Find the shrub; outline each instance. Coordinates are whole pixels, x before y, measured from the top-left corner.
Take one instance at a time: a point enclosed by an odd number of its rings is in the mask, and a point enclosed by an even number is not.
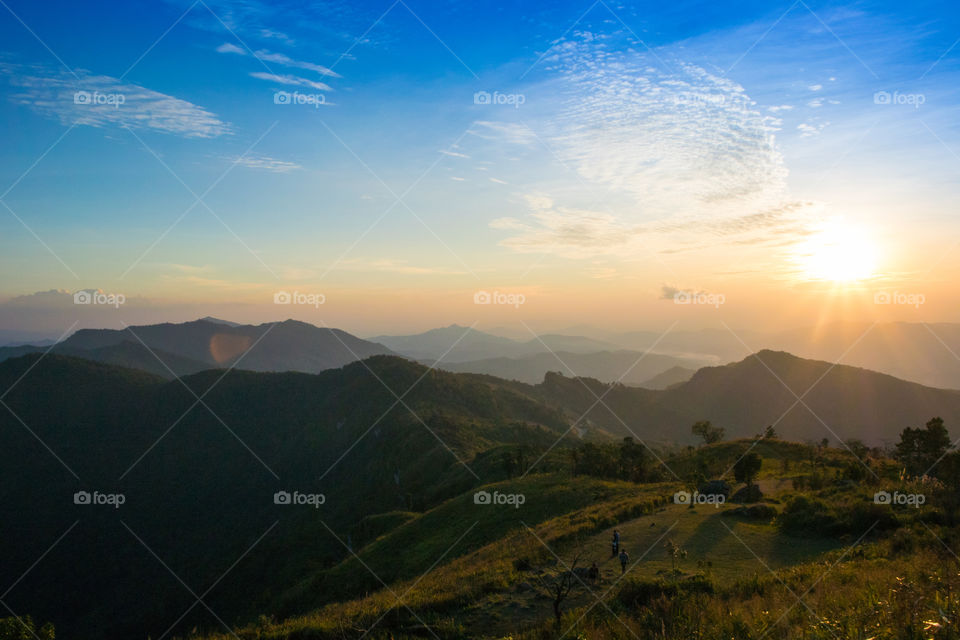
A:
[[[819,500],[800,495],[791,499],[777,519],[777,524],[781,531],[790,535],[828,535],[836,530],[837,522],[826,504]]]

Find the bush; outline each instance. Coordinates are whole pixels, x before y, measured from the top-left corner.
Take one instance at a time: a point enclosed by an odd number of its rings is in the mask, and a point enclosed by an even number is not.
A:
[[[898,528],[900,523],[897,517],[889,506],[863,501],[859,501],[838,510],[837,516],[837,533],[848,533],[859,537],[872,526],[878,531],[890,530]]]
[[[781,531],[789,535],[829,535],[837,529],[837,521],[825,503],[819,500],[800,495],[791,499],[777,519],[777,524]]]
[[[743,506],[721,512],[721,516],[732,517],[739,517],[756,521],[768,522],[777,516],[777,509],[771,505],[763,504],[756,504],[758,505]]]

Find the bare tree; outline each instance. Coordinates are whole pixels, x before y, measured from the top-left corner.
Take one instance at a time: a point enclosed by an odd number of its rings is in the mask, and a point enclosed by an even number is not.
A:
[[[537,582],[536,586],[539,592],[551,599],[556,623],[559,628],[563,614],[562,605],[574,589],[579,587],[586,588],[586,583],[580,574],[584,573],[584,569],[578,565],[582,553],[577,552],[569,565],[558,558],[556,565],[551,570],[541,570],[537,572]]]

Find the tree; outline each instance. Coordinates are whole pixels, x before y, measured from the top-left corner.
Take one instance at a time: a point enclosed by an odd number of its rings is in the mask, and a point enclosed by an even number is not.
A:
[[[557,560],[560,567],[550,571],[542,571],[537,574],[537,588],[551,600],[557,628],[561,625],[563,613],[562,607],[564,602],[573,590],[578,587],[586,588],[586,584],[580,576],[577,567],[581,555],[579,551],[574,557],[570,565],[566,565],[562,560]]]
[[[764,435],[764,439],[776,439],[779,437],[773,426],[774,425],[768,425],[765,430]]]
[[[702,439],[705,444],[712,444],[718,442],[724,438],[725,434],[725,429],[721,427],[714,427],[710,421],[698,421],[692,425],[691,432]]]
[[[634,442],[633,438],[628,436],[624,438],[620,449],[619,464],[621,477],[626,480],[636,482],[642,482],[646,473],[646,461],[644,447]]]
[[[849,439],[844,442],[845,447],[857,458],[862,460],[869,453],[869,449],[860,439]]]
[[[737,482],[743,482],[749,487],[753,487],[753,482],[760,470],[762,465],[762,459],[757,453],[751,452],[741,457],[734,465],[734,474]]]
[[[900,442],[896,445],[895,458],[903,464],[908,474],[912,476],[925,475],[938,463],[952,446],[951,441],[943,420],[938,416],[928,421],[924,429],[907,427],[901,433]]]

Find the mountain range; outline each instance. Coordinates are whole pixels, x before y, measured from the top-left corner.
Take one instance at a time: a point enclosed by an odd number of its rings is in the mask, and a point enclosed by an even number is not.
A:
[[[762,349],[785,351],[800,357],[862,367],[932,387],[951,389],[960,388],[960,324],[939,323],[831,324],[817,328],[770,333],[708,329],[697,331],[659,333],[644,331],[617,333],[581,326],[562,332],[520,340],[454,324],[415,335],[379,336],[365,340],[338,329],[322,328],[294,320],[247,326],[209,316],[193,322],[136,326],[123,330],[83,329],[53,347],[53,352],[138,368],[170,378],[212,368],[233,366],[255,371],[296,371],[315,373],[373,355],[399,355],[452,371],[481,373],[535,384],[550,371],[658,390],[688,379],[697,368],[735,362]],[[0,347],[0,360],[51,348],[40,340],[36,344]]]
[[[393,355],[392,351],[382,345],[363,340],[341,330],[324,328],[293,320],[255,325],[242,325],[212,318],[205,318],[196,321],[177,324],[169,323],[129,327],[123,330],[101,329],[81,329],[65,340],[52,347],[52,353],[82,357],[96,361],[142,369],[168,378],[195,373],[206,369],[235,367],[253,371],[293,371],[316,373],[375,355]],[[45,351],[50,347],[18,346],[0,348],[0,360],[39,351]]]
[[[316,374],[209,370],[171,380],[139,370],[54,353],[31,353],[0,362],[0,388],[6,389],[0,414],[0,529],[10,581],[27,572],[4,602],[56,623],[61,635],[106,638],[165,634],[173,611],[188,612],[176,627],[185,633],[203,614],[178,580],[200,593],[214,585],[205,602],[232,625],[273,610],[288,615],[336,598],[357,597],[381,586],[367,581],[348,589],[340,579],[321,579],[327,569],[350,557],[350,547],[424,512],[486,484],[509,478],[508,460],[544,460],[538,471],[552,469],[581,440],[604,442],[629,435],[664,453],[694,442],[689,426],[703,418],[725,428],[728,438],[758,434],[769,424],[784,438],[813,441],[858,438],[869,444],[890,443],[902,429],[940,415],[954,432],[960,421],[960,391],[935,389],[855,367],[802,359],[783,352],[761,351],[730,365],[701,368],[688,380],[658,391],[549,372],[538,385],[479,374],[445,372],[397,356],[377,355]],[[203,356],[201,338],[190,349],[163,341],[163,324],[142,332],[155,346]],[[278,492],[323,496],[323,507],[276,503]],[[77,493],[125,496],[122,507],[76,503]],[[87,351],[119,348],[99,334],[80,333]],[[465,554],[485,544],[482,525],[457,550]],[[191,328],[201,337],[231,328],[201,321]],[[258,336],[233,332],[268,345],[265,324]],[[304,329],[279,322],[278,336]],[[53,546],[53,531],[69,537],[69,543]],[[54,584],[71,584],[71,590],[50,592]],[[131,342],[120,342],[120,352],[132,353]]]

